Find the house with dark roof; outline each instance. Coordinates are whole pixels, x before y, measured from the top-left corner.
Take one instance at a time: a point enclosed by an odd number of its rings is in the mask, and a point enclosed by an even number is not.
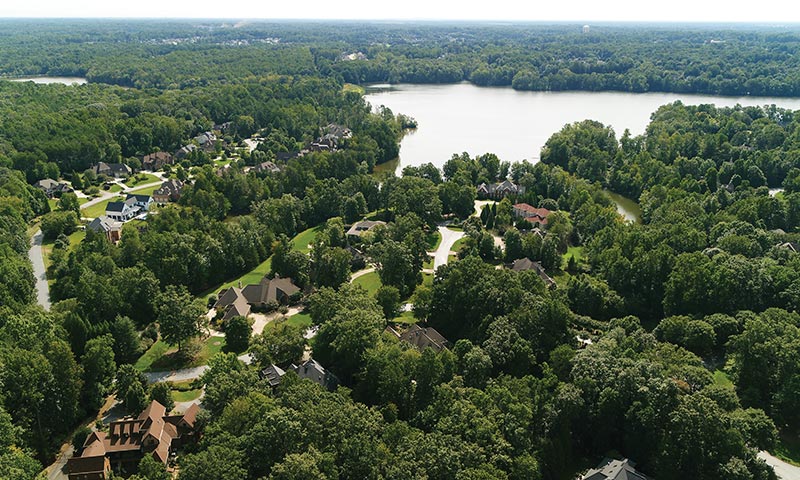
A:
[[[627,459],[619,460],[605,458],[596,469],[589,470],[580,480],[651,480],[646,476],[634,469],[635,463]]]
[[[122,224],[104,215],[94,219],[88,224],[86,228],[93,231],[104,235],[111,243],[115,244],[121,239]]]
[[[530,270],[535,271],[548,288],[553,288],[556,286],[556,282],[546,273],[540,262],[536,262],[532,261],[528,258],[516,259],[511,268],[514,272],[520,272]]]
[[[525,219],[535,226],[546,226],[548,221],[548,217],[551,212],[547,209],[534,207],[526,203],[519,203],[514,205],[513,206],[513,213],[516,217]]]
[[[163,183],[158,189],[153,192],[153,200],[159,204],[163,204],[169,202],[177,202],[180,198],[185,184],[181,180],[175,179],[169,179]]]
[[[175,160],[181,160],[187,157],[187,156],[198,148],[195,144],[189,144],[184,146],[175,152],[174,156]]]
[[[239,316],[247,317],[250,314],[251,308],[243,294],[241,288],[234,287],[220,291],[219,296],[214,306],[215,310],[223,312],[223,321],[227,321],[234,317]]]
[[[119,163],[110,163],[100,162],[91,168],[97,176],[102,175],[117,178],[125,178],[129,176],[133,173],[132,169],[127,165]]]
[[[34,185],[37,188],[43,191],[48,198],[60,197],[64,193],[72,192],[74,191],[68,183],[64,182],[59,182],[50,178],[37,181]]]
[[[148,195],[134,194],[128,194],[126,198],[126,202],[132,199],[134,206],[139,207],[140,211],[149,211],[154,201],[152,197]]]
[[[519,195],[524,194],[526,190],[524,186],[519,186],[508,180],[506,180],[500,183],[494,183],[490,184],[482,183],[477,187],[477,197],[482,198],[501,199],[510,195]]]
[[[174,163],[174,159],[172,155],[167,152],[159,151],[144,156],[142,160],[142,165],[144,169],[149,170],[159,170],[166,165],[170,165]]]
[[[386,327],[385,331],[396,337],[399,341],[403,341],[408,343],[420,350],[424,350],[426,348],[430,348],[437,352],[439,352],[449,347],[449,342],[437,331],[431,327],[424,327],[414,324],[404,332],[400,333],[390,326]]]
[[[212,131],[207,131],[195,137],[194,136],[194,140],[204,151],[209,152],[215,150],[215,143],[217,139],[216,135]]]
[[[126,222],[138,215],[140,208],[135,205],[135,200],[131,199],[127,199],[124,201],[109,202],[106,207],[106,211],[105,215],[109,218],[118,222]]]
[[[243,287],[233,287],[221,290],[217,300],[214,305],[215,309],[224,311],[223,319],[226,320],[235,316],[248,316],[252,307],[263,309],[272,304],[288,304],[292,296],[302,290],[293,283],[292,278],[283,278],[276,276],[272,278],[265,276],[260,283],[247,285]]]
[[[310,359],[298,365],[291,365],[290,369],[296,372],[301,379],[308,379],[324,387],[329,390],[333,390],[338,386],[339,382],[338,378],[333,374],[325,369],[323,366],[313,359]]]
[[[358,238],[365,233],[370,231],[376,227],[380,225],[386,225],[386,223],[382,221],[373,221],[365,220],[354,223],[348,230],[346,235],[349,237],[354,237]]]
[[[163,464],[167,464],[170,456],[177,448],[196,439],[196,421],[199,408],[197,404],[192,404],[183,415],[167,415],[165,407],[155,400],[136,418],[127,417],[111,422],[108,427],[108,432],[95,431],[86,440],[80,455],[67,460],[68,480],[82,480],[107,479],[111,471],[127,476],[135,472],[141,459],[148,454]]]
[[[261,370],[259,374],[262,379],[265,379],[273,390],[279,386],[281,382],[282,378],[286,372],[278,366],[272,364],[267,367]]]

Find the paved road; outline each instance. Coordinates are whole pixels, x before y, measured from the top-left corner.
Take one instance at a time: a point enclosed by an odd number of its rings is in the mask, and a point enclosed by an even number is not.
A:
[[[47,282],[46,273],[43,256],[42,247],[43,235],[40,229],[33,236],[31,240],[31,247],[29,251],[29,257],[33,267],[33,271],[36,282],[37,303],[42,306],[45,310],[49,310],[51,305],[49,298],[49,286]]]
[[[151,372],[147,372],[144,374],[149,382],[152,383],[170,381],[172,382],[181,381],[193,380],[200,377],[209,367],[206,365],[196,367],[169,371]],[[251,364],[253,360],[250,354],[243,354],[237,358],[247,364]]]
[[[438,230],[442,236],[442,240],[438,248],[434,253],[434,270],[438,268],[439,266],[447,264],[450,253],[454,243],[465,235],[463,231],[457,231],[451,230],[443,226],[439,226]]]
[[[772,466],[779,479],[784,480],[800,480],[800,467],[789,464],[771,455],[765,451],[760,451],[758,457],[765,460],[768,465]]]

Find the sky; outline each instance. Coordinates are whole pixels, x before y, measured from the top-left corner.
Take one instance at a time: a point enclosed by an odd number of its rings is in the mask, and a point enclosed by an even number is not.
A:
[[[493,0],[489,1],[475,0],[443,1],[429,0],[405,0],[401,2],[378,0],[112,0],[0,0],[0,17],[59,17],[180,18],[272,19],[355,19],[525,21],[574,21],[583,23],[617,21],[680,22],[744,22],[788,24],[800,22],[800,8],[792,7],[792,0],[760,0],[756,2],[740,0],[678,0],[651,2],[644,0]]]

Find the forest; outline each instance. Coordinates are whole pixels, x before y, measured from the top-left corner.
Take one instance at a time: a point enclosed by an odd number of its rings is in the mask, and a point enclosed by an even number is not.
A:
[[[399,176],[376,167],[398,156],[400,138],[414,122],[400,112],[371,108],[350,82],[462,82],[530,89],[569,89],[798,95],[792,31],[699,27],[678,33],[668,28],[538,26],[295,24],[198,25],[182,22],[19,21],[0,22],[0,64],[5,75],[84,75],[91,83],[77,87],[0,81],[0,479],[42,479],[64,444],[80,452],[91,431],[109,428],[96,418],[110,403],[136,417],[152,399],[174,408],[176,385],[147,381],[145,361],[159,345],[172,349],[169,359],[206,369],[185,388],[202,392],[201,437],[165,465],[146,455],[136,471],[114,471],[107,477],[139,480],[340,479],[573,479],[606,457],[629,458],[652,479],[775,480],[775,473],[757,454],[766,450],[797,464],[800,427],[800,115],[774,107],[661,106],[639,137],[588,119],[565,126],[548,139],[538,163],[510,163],[488,152],[456,153],[439,168],[431,164],[405,168]],[[187,182],[179,199],[123,226],[118,243],[87,228],[86,210],[74,192],[50,199],[34,183],[52,177],[94,195],[113,182],[88,170],[100,161],[140,169],[145,154],[175,151],[212,129],[217,143],[162,168],[159,175]],[[291,278],[299,292],[254,314],[277,316],[255,334],[252,317],[205,315],[223,288],[254,276]],[[37,305],[34,271],[28,258],[29,238],[39,227],[52,238],[46,266],[52,308]],[[416,325],[434,329],[447,341],[447,348],[418,348],[392,334]],[[339,381],[335,388],[302,378],[291,369],[311,356]],[[605,191],[626,196],[642,206],[641,222],[624,221]],[[479,198],[478,187],[507,180],[522,188],[503,198]],[[460,236],[446,262],[433,268],[442,228]],[[317,141],[338,124],[347,128],[334,148],[321,148]],[[549,213],[538,226],[516,213],[520,203]],[[510,268],[527,257],[547,273]],[[372,221],[369,231],[355,236],[348,229],[362,220]],[[224,339],[221,351],[208,354],[208,338]],[[286,371],[276,386],[262,371]]]

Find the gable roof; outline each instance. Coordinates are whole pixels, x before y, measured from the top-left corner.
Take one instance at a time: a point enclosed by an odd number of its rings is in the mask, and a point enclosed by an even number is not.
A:
[[[596,469],[589,470],[582,478],[582,480],[649,480],[649,478],[635,470],[633,462],[627,459],[619,460],[605,458]]]
[[[134,200],[137,203],[147,203],[152,202],[152,197],[148,195],[138,194],[128,194],[126,198],[126,202],[130,200]]]
[[[130,208],[130,204],[126,202],[118,201],[113,202],[109,202],[107,205],[106,210],[108,212],[125,212],[126,208]]]
[[[431,327],[424,327],[414,324],[406,331],[399,335],[399,340],[408,342],[423,351],[426,348],[431,348],[437,352],[447,348],[449,342],[437,331]]]
[[[290,368],[296,372],[300,378],[308,379],[332,391],[337,386],[339,382],[338,378],[327,370],[313,358],[312,358],[298,365],[292,365]]]
[[[512,271],[519,272],[530,270],[534,270],[549,288],[550,287],[555,285],[555,281],[547,274],[540,262],[533,262],[528,257],[515,260],[512,266]]]
[[[246,286],[242,289],[242,293],[250,305],[259,305],[274,302],[279,302],[286,297],[290,297],[301,290],[295,285],[291,278],[281,277],[270,278],[265,275],[259,284],[251,284]]]
[[[347,236],[360,236],[364,233],[369,231],[379,225],[385,225],[386,223],[382,221],[375,221],[366,220],[354,223],[347,232]]]
[[[281,382],[283,375],[285,375],[285,371],[279,367],[273,364],[272,364],[260,371],[260,376],[268,381],[271,387],[277,387]]]
[[[96,218],[90,222],[86,227],[97,232],[108,233],[106,232],[118,230],[121,228],[121,224],[115,221],[104,215]]]

